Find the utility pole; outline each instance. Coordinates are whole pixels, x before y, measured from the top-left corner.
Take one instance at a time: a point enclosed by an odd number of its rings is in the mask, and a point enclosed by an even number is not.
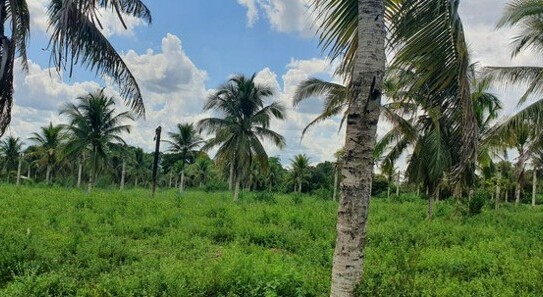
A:
[[[159,126],[155,131],[155,136],[154,140],[156,141],[155,148],[154,159],[152,177],[152,197],[154,197],[156,189],[157,177],[158,164],[159,158],[160,142],[161,130],[161,126]]]

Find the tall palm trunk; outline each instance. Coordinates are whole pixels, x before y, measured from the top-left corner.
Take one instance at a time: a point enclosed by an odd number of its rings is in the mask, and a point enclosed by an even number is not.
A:
[[[537,175],[536,177],[537,172],[535,168],[534,168],[533,172],[533,176],[532,193],[532,206],[535,206],[536,204],[536,197],[537,179]]]
[[[229,187],[229,191],[232,191],[233,185],[234,168],[234,164],[233,159],[230,164],[229,175],[228,183]]]
[[[121,177],[120,186],[120,190],[123,190],[124,188],[125,183],[126,167],[126,162],[124,158],[123,159],[122,168]]]
[[[501,169],[498,165],[497,177],[496,186],[496,191],[495,198],[496,196],[495,204],[495,208],[496,210],[499,209],[500,197],[500,189],[501,173]]]
[[[337,194],[338,184],[339,168],[336,168],[334,175],[334,183],[333,200],[334,202],[337,201]]]
[[[27,178],[30,179],[31,179],[31,166],[29,163],[27,170]]]
[[[50,183],[51,166],[49,163],[46,168],[46,184],[49,185]]]
[[[518,205],[520,202],[520,196],[521,192],[520,181],[517,181],[516,185],[515,186],[515,205]]]
[[[302,191],[302,185],[301,181],[298,185],[298,193],[301,193]]]
[[[21,170],[22,162],[22,158],[20,155],[18,163],[17,177],[16,184],[18,187],[20,184]]]
[[[401,175],[400,171],[398,171],[397,180],[396,195],[397,196],[399,197],[400,193],[400,176],[401,178],[400,174]]]
[[[233,199],[234,201],[238,201],[239,197],[240,183],[240,178],[239,174],[235,174],[235,184],[234,195]]]
[[[77,187],[78,189],[81,185],[82,177],[82,162],[83,161],[79,160],[78,165],[78,174],[77,183]]]
[[[93,176],[92,172],[89,176],[88,185],[87,191],[90,192],[92,191],[92,187],[94,180],[93,181]]]
[[[364,249],[366,241],[366,225],[371,191],[373,164],[373,152],[375,145],[377,124],[379,120],[382,82],[385,69],[385,49],[384,0],[358,0],[358,47],[352,75],[353,79],[349,90],[352,101],[346,113],[346,126],[345,157],[342,171],[343,181],[338,213],[336,246],[333,259],[331,297],[345,297],[354,296],[354,290],[361,283],[364,260]]]
[[[179,191],[181,194],[184,190],[184,170],[181,171],[180,180],[179,187]]]
[[[138,187],[138,176],[136,176],[135,179],[134,186],[137,187]]]
[[[431,220],[433,216],[433,212],[434,198],[435,193],[432,191],[433,192],[429,195],[428,196],[428,201],[427,218],[429,220]]]

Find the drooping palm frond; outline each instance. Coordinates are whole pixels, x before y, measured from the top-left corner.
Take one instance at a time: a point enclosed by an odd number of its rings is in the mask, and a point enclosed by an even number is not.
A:
[[[126,13],[144,19],[150,23],[151,19],[149,11],[141,1],[135,0],[88,1],[78,0],[65,1],[61,0],[51,0],[48,10],[50,21],[49,27],[51,31],[51,36],[49,44],[51,51],[50,61],[56,66],[57,70],[66,69],[71,73],[75,64],[83,65],[103,76],[110,76],[118,86],[121,96],[138,116],[144,116],[145,110],[142,95],[137,81],[121,57],[100,30],[102,26],[99,17],[99,9],[108,8],[115,9],[122,23],[122,14]]]
[[[471,170],[476,158],[478,129],[473,108],[470,89],[469,57],[461,20],[458,13],[459,1],[449,0],[404,0],[388,2],[387,17],[389,21],[389,44],[394,57],[392,64],[394,68],[401,69],[414,74],[407,89],[406,95],[411,98],[418,98],[418,105],[426,109],[439,108],[441,116],[447,121],[446,126],[451,132],[452,144],[457,144],[458,152],[453,176],[458,180],[462,174]]]

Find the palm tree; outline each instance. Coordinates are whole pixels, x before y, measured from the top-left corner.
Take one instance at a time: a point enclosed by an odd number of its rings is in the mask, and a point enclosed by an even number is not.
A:
[[[132,115],[128,112],[124,112],[115,114],[114,102],[114,98],[105,95],[103,89],[97,92],[89,94],[78,98],[79,104],[69,103],[64,106],[60,113],[68,116],[70,123],[67,128],[70,132],[69,140],[66,146],[66,151],[68,155],[77,155],[84,151],[89,158],[90,166],[88,189],[90,191],[101,166],[106,165],[109,155],[109,148],[111,144],[126,144],[120,135],[125,132],[130,132],[130,125],[122,124],[127,120],[133,120]]]
[[[51,54],[50,61],[58,71],[66,69],[71,74],[75,63],[95,71],[102,76],[110,76],[118,86],[122,97],[138,115],[143,115],[145,111],[140,89],[132,73],[112,45],[101,32],[102,27],[101,10],[110,10],[115,12],[123,26],[127,28],[123,18],[127,16],[137,17],[151,24],[151,13],[141,0],[130,0],[94,1],[76,0],[70,1],[50,0],[48,10],[50,37],[48,48]],[[0,66],[0,134],[2,136],[11,119],[11,110],[13,99],[13,72],[15,58],[20,58],[24,70],[28,71],[27,44],[30,34],[30,16],[26,0],[0,0]]]
[[[182,124],[177,124],[176,132],[169,132],[168,134],[171,140],[166,140],[164,141],[170,144],[169,151],[180,155],[181,166],[180,171],[180,175],[181,181],[179,185],[179,191],[183,192],[184,188],[185,166],[189,158],[194,159],[198,151],[199,147],[203,145],[205,142],[198,134],[192,123],[186,123]]]
[[[355,1],[339,0],[314,0],[313,7],[319,14],[321,21],[319,29],[320,41],[325,50],[329,50],[332,58],[343,56],[342,73],[349,78],[349,90],[347,111],[345,115],[346,127],[345,155],[341,196],[338,216],[336,245],[333,262],[332,275],[331,296],[353,296],[355,290],[362,278],[367,213],[371,191],[373,164],[372,156],[375,143],[376,131],[380,113],[380,105],[385,69],[385,15],[384,0],[359,0]]]
[[[290,160],[292,169],[292,177],[294,184],[294,188],[295,192],[302,193],[302,185],[307,182],[308,176],[309,178],[308,171],[310,162],[309,158],[304,154],[297,154],[294,158]]]
[[[339,150],[335,152],[337,153],[334,153],[334,157],[336,158],[336,162],[334,164],[334,184],[333,197],[333,201],[338,201],[336,200],[337,196],[337,193],[339,177],[339,173],[341,170],[344,157],[344,149],[342,148]]]
[[[137,148],[133,151],[133,155],[128,170],[134,179],[134,187],[138,187],[140,180],[146,179],[149,175],[151,171],[151,159],[145,153],[142,148]]]
[[[499,28],[512,26],[520,29],[520,33],[513,39],[513,45],[512,56],[514,57],[524,51],[531,50],[540,51],[543,45],[543,42],[540,37],[543,32],[541,25],[541,18],[543,15],[543,4],[541,1],[527,0],[514,0],[507,5],[502,16],[498,24]],[[527,90],[520,99],[519,104],[524,103],[527,98],[532,94],[539,94],[543,93],[543,83],[541,83],[541,77],[543,77],[543,67],[533,66],[515,66],[511,67],[486,67],[492,77],[497,79],[505,83],[511,83],[516,84],[518,83],[527,85]]]
[[[452,132],[451,137],[460,146],[453,176],[459,185],[466,172],[472,171],[477,148],[477,128],[475,123],[467,73],[468,63],[467,50],[461,21],[458,15],[458,1],[441,0],[435,1],[406,0],[396,1],[372,0],[316,0],[314,7],[321,18],[319,30],[321,45],[329,51],[332,58],[345,57],[339,70],[347,79],[349,88],[347,113],[344,118],[347,126],[345,147],[346,153],[342,197],[338,218],[336,249],[333,268],[331,296],[352,296],[354,288],[361,281],[368,204],[370,195],[373,160],[372,155],[375,144],[375,128],[379,120],[380,104],[385,66],[385,34],[384,17],[389,20],[388,32],[391,50],[396,56],[391,66],[404,72],[417,73],[406,93],[410,96],[422,94],[427,106],[442,106],[454,121],[450,126]],[[387,6],[386,14],[384,6],[385,1]]]
[[[38,157],[37,163],[42,166],[46,166],[46,184],[51,183],[51,171],[56,164],[62,152],[64,143],[63,142],[66,138],[63,132],[63,125],[58,125],[54,126],[51,122],[48,127],[41,127],[41,134],[34,132],[29,139],[35,146],[34,155]]]
[[[222,118],[214,117],[201,120],[198,125],[200,131],[206,130],[215,136],[206,143],[205,149],[218,148],[215,158],[220,165],[230,164],[230,180],[235,180],[234,200],[237,201],[239,193],[239,188],[241,181],[248,174],[247,169],[251,168],[251,163],[253,159],[260,163],[261,167],[267,169],[268,156],[260,140],[269,140],[275,145],[281,148],[285,145],[284,137],[270,129],[271,118],[284,119],[284,108],[279,102],[274,102],[266,106],[264,100],[274,95],[271,88],[255,83],[255,74],[248,78],[242,75],[238,75],[232,78],[211,95],[204,106],[204,110],[212,110],[221,114]]]
[[[0,142],[0,155],[2,158],[3,163],[3,167],[6,171],[7,177],[7,182],[9,182],[10,173],[17,168],[19,158],[21,157],[22,149],[23,144],[19,137],[9,136]]]

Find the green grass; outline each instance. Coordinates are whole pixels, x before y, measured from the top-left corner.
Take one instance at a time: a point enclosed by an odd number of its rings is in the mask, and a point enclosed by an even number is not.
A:
[[[243,194],[241,203],[233,203],[228,193],[188,192],[181,196],[174,191],[159,192],[153,200],[145,190],[86,192],[56,188],[18,188],[2,184],[0,192],[0,296],[326,296],[328,292],[335,234],[336,204],[311,197],[279,195],[274,200],[265,195]],[[496,212],[486,209],[479,215],[465,218],[456,215],[452,205],[441,203],[436,206],[436,218],[431,222],[425,221],[425,201],[397,203],[373,200],[371,205],[366,254],[365,282],[358,290],[361,296],[543,296],[543,209],[507,206]]]

